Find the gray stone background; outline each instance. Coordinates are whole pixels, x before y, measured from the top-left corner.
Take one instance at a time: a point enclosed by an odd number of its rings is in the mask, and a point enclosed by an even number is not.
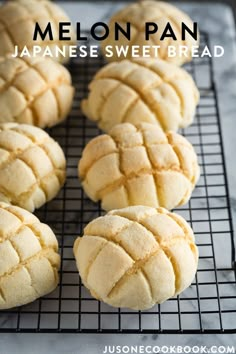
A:
[[[222,3],[226,5],[227,3],[234,11],[235,19],[236,21],[236,0],[198,0],[197,3],[201,4],[202,3],[209,3],[218,4],[222,4]],[[186,2],[187,3],[195,2],[196,3],[196,0],[183,0],[185,1],[179,0],[175,0],[176,3],[180,2],[182,3]],[[108,1],[113,2],[109,0],[87,0],[88,4],[90,2],[103,2]],[[123,2],[132,2],[135,0],[123,0]],[[75,2],[80,2],[80,0],[71,0]],[[117,0],[113,0],[114,3],[117,3]],[[59,2],[64,0],[58,0],[58,2]],[[167,0],[165,1],[170,1],[168,0]]]

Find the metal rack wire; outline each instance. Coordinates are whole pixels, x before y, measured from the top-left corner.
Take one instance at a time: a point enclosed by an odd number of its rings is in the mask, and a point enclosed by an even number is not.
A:
[[[99,205],[91,202],[84,194],[77,177],[77,164],[86,143],[100,132],[95,125],[84,117],[79,110],[79,101],[87,95],[88,84],[95,73],[104,63],[102,58],[88,58],[83,61],[79,59],[72,62],[69,67],[76,87],[76,96],[73,108],[69,118],[64,124],[50,130],[50,134],[60,143],[65,152],[68,163],[68,176],[66,185],[57,198],[38,211],[37,214],[42,221],[49,224],[57,234],[60,245],[61,258],[60,281],[58,288],[51,294],[27,306],[7,311],[2,311],[0,315],[0,332],[34,332],[47,333],[54,332],[77,333],[236,333],[236,282],[235,251],[227,181],[216,88],[214,82],[213,62],[210,58],[198,58],[185,67],[195,78],[201,94],[201,99],[193,125],[182,132],[193,144],[198,154],[202,172],[200,180],[189,203],[176,211],[189,221],[194,229],[200,253],[199,268],[193,285],[179,296],[153,308],[149,311],[135,311],[114,309],[92,298],[79,279],[72,251],[73,243],[76,237],[81,234],[85,225],[102,213]],[[201,46],[209,45],[208,35],[203,33],[201,37]]]

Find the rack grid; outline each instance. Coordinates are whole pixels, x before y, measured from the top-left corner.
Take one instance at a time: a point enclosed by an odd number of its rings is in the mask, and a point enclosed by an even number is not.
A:
[[[201,100],[197,110],[195,121],[190,127],[180,132],[191,141],[197,152],[201,169],[201,178],[188,204],[175,210],[189,221],[194,230],[200,254],[198,272],[192,285],[182,294],[148,311],[134,311],[112,308],[92,298],[80,281],[72,251],[73,243],[76,237],[82,234],[86,224],[103,213],[99,204],[95,204],[88,199],[81,188],[77,175],[77,164],[86,143],[92,138],[101,133],[95,125],[84,117],[79,108],[79,102],[87,95],[88,85],[95,73],[104,63],[103,58],[76,59],[69,64],[76,90],[76,95],[72,111],[68,120],[63,124],[48,131],[59,142],[65,152],[68,163],[68,175],[66,184],[56,199],[46,205],[36,213],[42,222],[48,223],[56,233],[60,244],[61,262],[59,286],[53,293],[42,298],[29,305],[0,312],[0,332],[43,333],[146,333],[154,334],[163,333],[236,333],[236,281],[235,250],[228,188],[216,88],[214,81],[214,70],[211,58],[196,58],[185,67],[194,78],[201,93]],[[208,33],[201,33],[201,48],[209,44]]]

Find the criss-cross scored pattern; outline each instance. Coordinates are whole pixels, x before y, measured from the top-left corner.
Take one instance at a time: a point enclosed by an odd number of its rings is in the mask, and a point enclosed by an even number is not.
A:
[[[43,48],[49,46],[54,54],[55,45],[59,46],[62,50],[63,46],[68,46],[72,43],[73,44],[75,36],[74,32],[71,28],[69,34],[73,41],[59,41],[59,22],[70,22],[67,16],[60,7],[46,0],[41,1],[29,0],[20,0],[18,1],[10,1],[0,7],[0,41],[1,45],[0,52],[0,56],[4,56],[15,52],[15,46],[18,46],[20,52],[26,46],[30,51],[34,45],[39,45]],[[38,37],[37,41],[33,41],[33,35],[35,28],[36,22],[44,29],[46,24],[50,21],[54,40],[52,41],[48,40],[44,40]],[[61,56],[57,57],[55,55],[55,59],[62,62],[68,62],[69,56],[65,58]]]
[[[85,114],[91,119],[96,121],[101,129],[107,131],[115,125],[124,122],[137,123],[142,122],[157,123],[165,130],[176,130],[181,127],[185,127],[191,124],[199,98],[199,94],[194,82],[191,77],[183,69],[168,63],[161,60],[145,59],[138,59],[130,61],[128,60],[107,65],[98,72],[90,85],[90,91],[88,99],[82,101],[82,108]]]
[[[0,122],[13,122],[31,124],[44,128],[57,124],[61,121],[66,118],[71,108],[74,92],[71,82],[71,78],[69,72],[61,65],[48,58],[39,57],[37,58],[25,58],[24,60],[19,58],[0,58]],[[47,109],[50,105],[50,110]]]
[[[117,307],[127,307],[135,309],[143,309],[152,307],[155,303],[160,303],[181,292],[190,285],[196,271],[198,258],[198,252],[194,242],[194,237],[192,231],[184,220],[175,214],[169,213],[164,209],[157,209],[146,207],[135,206],[129,209],[122,209],[111,212],[105,216],[94,220],[85,228],[83,239],[79,238],[75,244],[74,251],[81,277],[84,283],[95,297]]]
[[[192,38],[193,37],[187,36],[185,41],[181,40],[182,37],[181,32],[181,27],[183,22],[192,29],[192,21],[187,15],[175,7],[165,2],[158,1],[140,1],[140,2],[129,5],[124,8],[113,15],[109,23],[110,33],[109,37],[102,43],[102,48],[104,48],[108,45],[128,45],[130,49],[131,45],[141,45],[139,46],[147,45],[147,41],[145,41],[145,23],[151,22],[158,23],[158,32],[154,35],[153,33],[149,39],[149,44],[156,46],[160,46],[159,57],[170,62],[180,65],[189,60],[190,56],[189,52],[187,57],[183,56],[176,56],[172,57],[168,56],[167,46],[172,45],[177,49],[179,45],[184,45],[190,48],[199,43]],[[115,35],[115,23],[117,23],[125,28],[127,23],[131,23],[131,40],[122,37],[122,40],[118,41],[114,41]],[[171,38],[165,38],[164,40],[160,40],[161,34],[167,23],[170,23],[176,35],[177,39],[176,41]],[[119,56],[115,54],[114,56],[107,59],[111,61],[118,61],[123,59],[123,55]],[[131,49],[127,51],[128,59],[132,57]],[[151,49],[152,56],[155,56],[155,50]]]
[[[197,153],[201,169],[201,177],[193,192],[190,202],[175,211],[188,221],[193,228],[200,256],[197,274],[191,286],[180,295],[152,308],[151,310],[138,312],[125,309],[116,309],[94,299],[84,287],[79,277],[72,248],[76,237],[83,234],[84,227],[95,218],[102,214],[99,203],[92,203],[79,184],[77,171],[78,161],[86,144],[101,132],[94,123],[85,118],[79,108],[80,102],[88,93],[88,84],[100,68],[105,64],[103,58],[99,57],[73,60],[69,67],[76,89],[76,95],[72,111],[69,118],[65,123],[50,130],[50,135],[58,141],[66,154],[68,171],[66,184],[60,194],[51,202],[36,212],[39,219],[52,227],[58,237],[62,262],[61,261],[59,287],[52,293],[26,306],[0,312],[0,332],[73,333],[137,333],[141,334],[176,333],[235,333],[236,300],[235,289],[236,282],[235,273],[235,265],[230,262],[235,259],[231,214],[225,166],[216,88],[214,84],[214,72],[211,58],[196,58],[184,68],[195,78],[201,96],[200,104],[193,124],[182,132],[193,145]],[[210,45],[207,34],[201,33],[201,49],[206,45]]]
[[[127,123],[115,127],[110,131],[110,135],[102,135],[92,140],[85,148],[79,166],[79,173],[82,180],[82,184],[86,192],[93,201],[102,200],[102,207],[106,210],[110,210],[125,207],[131,205],[147,205],[155,207],[161,206],[170,209],[187,202],[196,183],[199,177],[199,168],[196,155],[192,146],[187,140],[178,134],[172,132],[165,134],[158,126],[146,123],[140,124],[137,129],[134,125]]]
[[[60,262],[60,258],[57,253],[58,247],[57,241],[54,234],[48,226],[40,223],[36,217],[23,209],[8,205],[1,202],[0,205],[0,310],[7,308],[14,307],[29,302],[54,290],[58,282],[58,270]]]
[[[26,209],[32,211],[55,197],[64,183],[65,179],[65,158],[63,152],[58,144],[46,133],[38,128],[27,125],[20,125],[13,123],[0,124],[0,192],[1,200],[17,205]]]

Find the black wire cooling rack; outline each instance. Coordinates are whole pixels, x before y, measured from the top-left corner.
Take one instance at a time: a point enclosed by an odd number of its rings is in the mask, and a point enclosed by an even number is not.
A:
[[[89,58],[75,60],[69,66],[76,89],[76,96],[73,108],[69,118],[64,124],[50,130],[50,134],[60,143],[66,155],[68,163],[68,176],[66,185],[57,198],[38,211],[37,214],[42,221],[49,224],[55,232],[59,240],[61,257],[60,282],[58,288],[51,294],[27,306],[11,310],[0,312],[0,332],[32,332],[49,333],[53,332],[80,333],[236,333],[236,276],[234,243],[222,138],[212,60],[208,58],[197,58],[185,67],[196,79],[201,95],[201,99],[193,125],[182,132],[192,143],[197,151],[201,168],[201,178],[189,203],[176,211],[189,221],[194,230],[200,253],[199,268],[194,282],[183,294],[149,310],[141,312],[112,308],[92,298],[82,284],[77,271],[72,251],[73,243],[77,236],[81,235],[86,224],[102,213],[99,205],[91,202],[84,194],[77,177],[77,165],[83,148],[89,140],[100,133],[93,123],[86,119],[81,113],[79,107],[80,100],[87,95],[88,84],[95,73],[104,63],[102,58]],[[203,33],[201,37],[201,46],[209,45],[208,35]]]

